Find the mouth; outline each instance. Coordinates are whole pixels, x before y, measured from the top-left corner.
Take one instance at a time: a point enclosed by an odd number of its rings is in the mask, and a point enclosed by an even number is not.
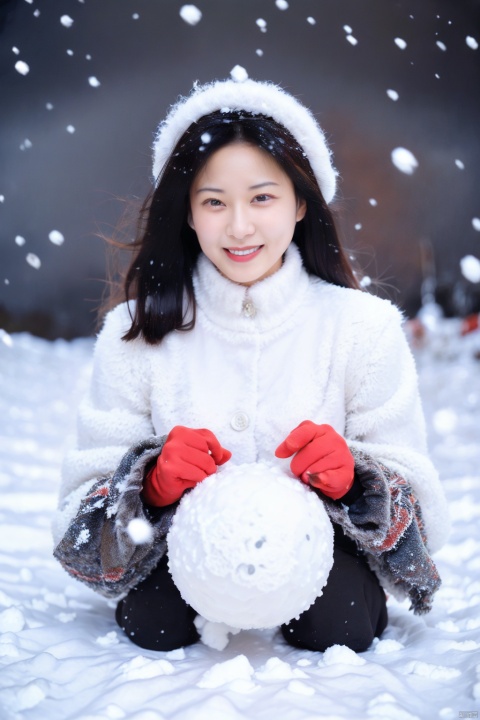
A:
[[[224,248],[226,255],[235,262],[245,262],[250,260],[257,256],[263,247],[263,244],[262,245],[244,248]]]

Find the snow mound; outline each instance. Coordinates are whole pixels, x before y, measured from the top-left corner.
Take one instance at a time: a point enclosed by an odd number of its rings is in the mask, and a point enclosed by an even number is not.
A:
[[[344,645],[336,644],[326,649],[323,656],[323,663],[326,665],[364,665],[366,661],[351,649]]]
[[[197,684],[198,687],[205,688],[216,688],[231,682],[241,680],[245,680],[249,681],[254,672],[254,669],[245,655],[242,654],[224,662],[215,664],[205,672],[203,676]]]

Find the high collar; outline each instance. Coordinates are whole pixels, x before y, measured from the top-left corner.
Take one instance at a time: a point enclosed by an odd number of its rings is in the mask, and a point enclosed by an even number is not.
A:
[[[199,310],[214,324],[228,330],[239,332],[264,332],[277,327],[285,322],[296,310],[303,301],[309,286],[309,277],[303,266],[300,252],[295,244],[291,243],[286,252],[283,264],[280,269],[270,276],[248,287],[235,283],[224,277],[204,254],[200,254],[193,277],[195,296]]]

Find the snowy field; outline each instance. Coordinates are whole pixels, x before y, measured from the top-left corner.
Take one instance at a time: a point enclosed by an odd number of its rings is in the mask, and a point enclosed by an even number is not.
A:
[[[366,652],[358,655],[337,645],[323,654],[293,650],[273,631],[248,631],[233,637],[224,652],[216,651],[201,644],[170,653],[144,651],[130,643],[117,629],[110,603],[69,578],[53,558],[49,526],[56,501],[61,455],[73,441],[75,409],[89,376],[92,344],[89,340],[47,342],[24,334],[9,337],[0,330],[0,624],[0,716],[2,720],[39,719],[55,720],[128,718],[138,720],[180,719],[185,720],[310,720],[315,718],[400,720],[471,717],[480,710],[480,410],[480,361],[474,358],[475,345],[480,348],[479,332],[460,338],[454,321],[442,324],[432,344],[417,353],[432,454],[444,481],[454,526],[448,545],[435,557],[444,581],[430,614],[421,619],[408,612],[406,605],[389,599],[390,623],[383,637]]]

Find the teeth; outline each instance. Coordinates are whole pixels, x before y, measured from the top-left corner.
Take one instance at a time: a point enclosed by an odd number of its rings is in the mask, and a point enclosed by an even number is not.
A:
[[[261,246],[257,246],[257,247],[249,249],[243,250],[237,250],[229,249],[229,252],[234,255],[238,256],[242,256],[246,255],[251,254],[257,251]]]

